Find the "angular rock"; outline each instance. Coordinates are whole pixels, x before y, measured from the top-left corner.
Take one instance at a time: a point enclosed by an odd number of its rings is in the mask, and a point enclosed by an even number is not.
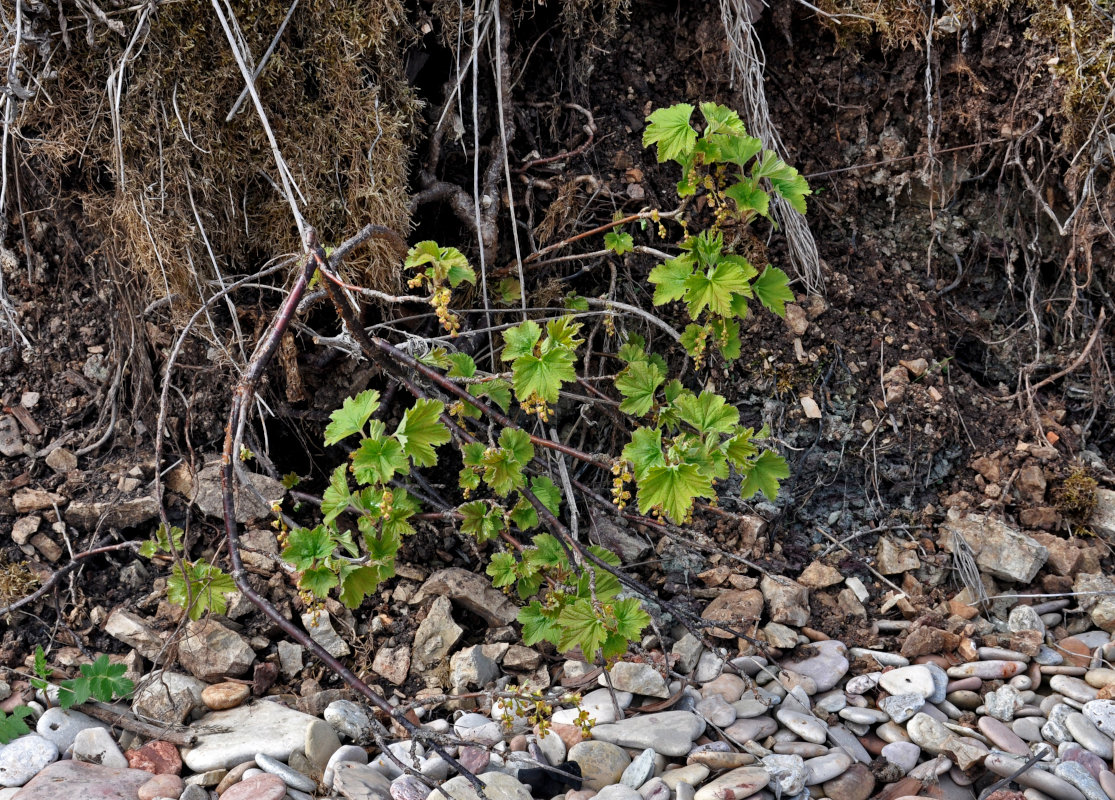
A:
[[[333,627],[329,614],[325,612],[308,612],[302,614],[301,619],[303,626],[312,639],[320,645],[335,658],[342,658],[348,655],[351,651],[348,645],[337,633]]]
[[[246,641],[236,633],[212,619],[201,619],[187,623],[184,637],[178,644],[178,659],[180,664],[197,678],[210,682],[222,680],[226,676],[237,677],[247,672],[255,660],[255,653]]]
[[[421,623],[415,635],[412,656],[414,667],[419,671],[423,671],[445,659],[463,633],[463,629],[454,622],[452,615],[452,605],[448,597],[438,596],[434,600],[425,618]]]
[[[373,671],[397,686],[404,682],[409,672],[411,660],[410,648],[403,646],[397,647],[382,647],[377,650],[372,667]]]
[[[444,595],[484,619],[490,627],[499,627],[508,625],[517,618],[518,610],[503,593],[493,587],[488,579],[469,570],[455,567],[441,570],[429,577],[410,602],[414,604],[431,595]]]
[[[452,656],[450,664],[450,681],[453,689],[462,689],[471,688],[482,689],[498,678],[500,673],[498,665],[483,652],[483,646],[476,645],[457,652]]]
[[[617,662],[609,673],[615,689],[624,692],[662,698],[668,698],[670,693],[665,681],[662,676],[653,666],[643,663]],[[603,687],[607,685],[605,677],[601,675],[598,681]]]
[[[105,623],[105,632],[111,636],[133,648],[142,656],[149,660],[156,660],[163,648],[164,643],[162,635],[156,631],[142,618],[131,612],[118,608],[111,613]]]
[[[1088,521],[1088,525],[1099,535],[1109,540],[1115,538],[1115,491],[1098,487],[1095,491],[1096,505]]]
[[[142,718],[173,724],[181,724],[192,711],[203,706],[201,696],[206,686],[204,682],[194,677],[158,669],[143,679],[133,698],[132,705],[133,712]]]
[[[807,625],[810,619],[809,592],[805,587],[792,580],[765,575],[759,584],[766,604],[771,622],[798,627]]]
[[[190,748],[183,748],[182,757],[185,765],[195,772],[230,768],[253,758],[258,753],[263,753],[281,761],[286,761],[292,752],[304,746],[306,727],[318,720],[314,717],[265,700],[224,711],[210,712],[193,725],[193,729],[200,734],[198,744]]]
[[[41,770],[18,794],[19,800],[59,800],[60,796],[66,798],[79,798],[83,800],[136,800],[139,788],[151,779],[151,773],[132,769],[115,769],[73,760],[66,760],[53,763]],[[58,787],[64,787],[64,794],[60,795]]]
[[[158,514],[158,503],[154,497],[146,496],[124,500],[110,502],[96,501],[82,501],[76,500],[70,503],[64,514],[67,523],[82,531],[93,531],[99,526],[105,527],[128,528],[138,527],[156,518]]]
[[[995,578],[1029,584],[1048,557],[1048,550],[1032,538],[1022,533],[998,519],[978,514],[969,514],[966,518],[946,521],[942,527],[941,543],[944,549],[952,552],[951,534],[955,533],[963,538],[975,555],[978,568]]]
[[[1094,623],[1103,630],[1109,633],[1115,632],[1115,581],[1106,575],[1101,574],[1079,573],[1073,585],[1074,592],[1103,592],[1107,594],[1084,594],[1079,597],[1080,606],[1088,611]]]
[[[284,641],[279,641],[277,645],[277,650],[280,663],[280,669],[284,677],[288,678],[292,678],[298,675],[303,668],[303,646]]]
[[[891,575],[918,569],[921,563],[916,550],[903,548],[886,535],[880,537],[877,548],[876,557],[877,568],[883,575]]]
[[[813,643],[805,652],[814,654],[783,662],[784,668],[812,678],[819,692],[825,692],[834,688],[847,672],[849,668],[846,645],[834,639]]]
[[[125,755],[129,768],[141,770],[154,774],[180,774],[182,767],[181,759],[177,747],[167,741],[155,740],[144,745],[138,749],[126,751]]]
[[[221,478],[221,466],[218,462],[208,464],[195,474],[191,474],[189,466],[183,465],[168,475],[167,487],[182,495],[209,517],[224,518]],[[270,516],[272,504],[281,501],[287,491],[282,484],[266,475],[248,472],[247,477],[256,491],[250,491],[238,481],[234,492],[236,521],[242,524],[255,519],[264,519]]]
[[[338,734],[346,737],[357,744],[369,744],[373,739],[373,726],[371,718],[364,708],[352,701],[342,699],[331,702],[325,709],[323,713],[324,718]]]
[[[702,618],[712,622],[724,622],[727,627],[740,631],[748,632],[758,621],[763,611],[763,595],[758,589],[743,590],[724,590],[702,612]],[[734,638],[735,634],[721,628],[707,628],[707,632],[713,636],[721,638]]]
[[[959,736],[925,712],[919,712],[907,723],[907,732],[914,743],[933,755],[946,755],[956,763],[962,770],[966,770],[979,763],[987,756],[988,751],[973,738]]]
[[[799,583],[809,589],[822,589],[842,583],[845,577],[839,570],[820,561],[814,561],[802,572],[798,579]]]

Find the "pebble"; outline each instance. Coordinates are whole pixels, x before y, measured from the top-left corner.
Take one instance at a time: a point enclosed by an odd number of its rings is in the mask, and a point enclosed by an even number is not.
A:
[[[947,670],[947,675],[953,678],[976,677],[987,680],[1002,679],[1008,679],[1025,671],[1026,664],[1020,661],[1002,660],[987,660],[983,661],[972,662],[952,667]]]
[[[1104,734],[1082,713],[1076,712],[1066,715],[1064,726],[1075,741],[1088,750],[1104,758],[1110,758],[1113,751],[1113,744],[1112,739]]]
[[[331,755],[324,771],[322,781],[325,786],[332,786],[333,771],[337,763],[342,762],[353,762],[363,764],[368,764],[368,754],[364,748],[353,745],[343,745]]]
[[[867,766],[862,764],[854,764],[843,774],[824,783],[823,788],[825,795],[833,800],[867,800],[873,795],[876,784],[875,777]]]
[[[724,774],[697,789],[694,800],[736,800],[749,797],[765,787],[770,782],[771,777],[767,770],[761,767],[743,767]]]
[[[604,741],[584,741],[569,749],[568,760],[579,764],[584,783],[584,787],[598,791],[605,787],[619,782],[625,771],[632,762],[630,756],[618,745]]]
[[[1109,736],[1115,736],[1115,701],[1104,699],[1095,699],[1084,703],[1082,710],[1084,714],[1094,725],[1100,731]]]
[[[138,800],[155,800],[155,798],[164,797],[179,798],[185,787],[183,780],[178,775],[164,774],[155,776],[138,788],[137,792]]]
[[[772,754],[761,759],[763,767],[770,777],[772,782],[777,784],[776,789],[776,795],[796,795],[804,789],[808,774],[803,760],[800,756]]]
[[[892,695],[897,695],[913,693],[925,698],[931,697],[935,690],[935,685],[932,674],[926,665],[913,665],[899,668],[882,673],[879,679],[879,686]]]
[[[696,703],[695,712],[709,723],[719,728],[726,728],[736,720],[737,714],[736,709],[722,696],[718,694],[701,700]]]
[[[1057,674],[1052,676],[1049,682],[1050,687],[1056,692],[1079,703],[1086,703],[1097,698],[1098,690],[1079,678],[1062,674]]]
[[[245,684],[233,682],[224,682],[207,686],[201,693],[202,702],[211,710],[226,710],[240,705],[250,696],[250,686]]]
[[[776,713],[777,720],[806,741],[820,744],[825,742],[827,738],[827,725],[819,719],[807,714],[787,709],[780,709]]]
[[[921,755],[921,749],[918,745],[905,741],[899,741],[886,744],[881,751],[881,755],[885,760],[899,766],[906,774],[916,766]]]
[[[110,731],[102,727],[90,727],[79,731],[74,739],[72,750],[72,757],[76,760],[119,769],[128,768],[129,764],[127,759],[119,748]]]
[[[997,719],[985,716],[979,719],[978,726],[981,732],[997,747],[1007,752],[1028,757],[1030,753],[1030,749],[1024,740],[1017,735],[1012,729]]]
[[[806,785],[813,785],[831,780],[841,775],[853,765],[854,759],[842,750],[804,760],[806,772]]]
[[[345,737],[357,744],[364,744],[372,742],[372,724],[371,719],[365,710],[357,704],[351,701],[342,699],[333,701],[324,709],[323,716],[325,721],[329,723],[337,734]]]
[[[39,718],[35,726],[35,730],[38,735],[54,743],[60,753],[64,753],[71,748],[78,733],[83,730],[91,728],[105,728],[104,723],[73,709],[65,709],[55,706],[46,710]]]
[[[253,759],[259,768],[266,772],[279,777],[288,787],[307,792],[312,792],[316,787],[315,781],[307,776],[300,773],[289,766],[263,753],[257,753]]]
[[[662,774],[661,778],[669,789],[676,791],[678,785],[684,782],[695,787],[703,783],[710,773],[710,768],[701,764],[692,764],[676,769],[668,770]]]
[[[1054,767],[1054,775],[1066,781],[1081,791],[1088,800],[1108,800],[1107,796],[1096,779],[1081,764],[1071,761],[1063,761]]]
[[[191,748],[182,748],[183,763],[195,773],[218,769],[226,769],[251,759],[260,752],[280,761],[288,759],[293,751],[304,747],[306,727],[319,719],[268,701],[259,701],[227,710],[210,712],[197,721],[197,728],[201,733],[198,744]]]
[[[261,774],[246,779],[230,787],[221,796],[221,800],[282,800],[287,793],[287,786],[279,776],[268,774]]]
[[[698,716],[686,711],[666,711],[631,718],[593,728],[592,735],[595,740],[613,743],[623,747],[642,748],[650,747],[662,755],[675,757],[687,755],[692,743],[704,732],[705,722]]]
[[[59,756],[59,749],[54,742],[39,735],[29,734],[16,739],[0,749],[0,787],[20,787],[27,783],[49,764],[57,760]]]

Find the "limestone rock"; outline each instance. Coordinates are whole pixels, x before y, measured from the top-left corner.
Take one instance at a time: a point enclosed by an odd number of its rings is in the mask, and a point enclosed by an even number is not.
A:
[[[168,475],[167,486],[177,493],[182,495],[209,517],[224,518],[220,462],[208,464],[195,474],[191,474],[189,467],[183,464]],[[271,504],[282,500],[287,490],[282,484],[266,475],[248,472],[247,477],[256,491],[250,491],[241,486],[238,480],[235,492],[236,521],[242,524],[254,519],[265,519],[271,514]],[[260,500],[256,492],[265,499]]]
[[[731,628],[748,632],[760,618],[763,610],[763,595],[758,589],[742,590],[725,590],[714,599],[705,609],[702,614],[703,619],[715,622],[723,622]],[[709,628],[707,633],[720,638],[734,638],[734,634],[718,628]]]
[[[202,773],[210,770],[227,769],[254,758],[258,752],[285,762],[294,751],[304,747],[307,726],[320,721],[315,717],[285,707],[273,702],[261,701],[224,711],[210,712],[192,726],[200,734],[198,745],[181,750],[183,761],[194,772]]]
[[[227,676],[236,677],[245,674],[255,661],[255,653],[246,641],[236,633],[212,619],[190,621],[186,627],[185,634],[178,647],[178,656],[180,664],[199,679],[211,682],[220,680]]]
[[[413,664],[416,670],[422,671],[444,660],[463,633],[463,629],[452,618],[452,605],[448,597],[440,596],[435,598],[425,618],[419,626],[415,635],[412,656]]]
[[[902,548],[890,537],[884,535],[879,538],[876,557],[878,571],[885,575],[891,575],[918,569],[920,565],[920,559],[916,550]]]
[[[517,618],[518,610],[503,593],[493,587],[487,578],[462,568],[453,567],[441,570],[430,576],[411,600],[411,604],[416,604],[429,595],[439,595],[446,596],[484,619],[490,627],[499,627],[511,624]]]
[[[794,581],[784,578],[776,578],[766,574],[760,583],[760,588],[765,599],[771,622],[799,627],[808,624],[810,616],[809,597],[808,589]]]
[[[998,519],[978,514],[970,514],[964,519],[951,519],[941,527],[945,534],[940,541],[947,551],[952,551],[951,534],[955,533],[963,538],[975,555],[978,568],[995,578],[1029,584],[1048,558],[1049,551],[1032,538],[1022,533]]]
[[[350,649],[346,642],[338,635],[332,624],[330,617],[327,612],[308,612],[302,614],[301,619],[304,627],[312,639],[320,645],[335,658],[342,658],[350,653]]]
[[[181,724],[195,708],[203,707],[202,694],[207,685],[195,677],[161,670],[152,673],[141,681],[132,701],[132,711],[142,718],[173,724]]]
[[[113,611],[105,623],[105,632],[111,636],[135,649],[142,657],[155,661],[163,647],[163,637],[141,617],[129,611],[120,608]]]

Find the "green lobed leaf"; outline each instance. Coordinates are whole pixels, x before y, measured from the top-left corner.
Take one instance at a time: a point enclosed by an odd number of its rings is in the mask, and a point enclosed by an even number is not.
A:
[[[603,621],[596,612],[590,600],[582,598],[565,605],[558,616],[558,622],[561,628],[561,634],[558,646],[559,651],[564,652],[579,647],[589,661],[593,660],[609,635]]]
[[[451,365],[447,373],[447,377],[454,378],[472,378],[475,374],[477,369],[474,359],[466,353],[448,353],[445,358]]]
[[[735,432],[733,436],[722,444],[722,448],[730,464],[740,471],[750,466],[750,460],[759,453],[759,449],[753,442],[754,431],[750,428],[745,429],[741,428]]]
[[[613,252],[617,255],[622,255],[633,250],[633,238],[629,233],[623,232],[609,232],[605,234],[604,240],[605,248]]]
[[[320,599],[324,599],[332,588],[340,584],[338,576],[330,566],[322,565],[304,570],[301,574],[298,582],[299,588],[308,591]]]
[[[721,353],[722,357],[727,361],[732,361],[739,358],[741,351],[740,326],[736,319],[726,318],[710,319],[711,335]]]
[[[650,615],[644,610],[640,601],[636,598],[625,598],[614,602],[613,612],[616,623],[616,633],[630,641],[637,641],[645,628],[651,624]]]
[[[331,475],[329,486],[323,491],[321,508],[323,515],[323,519],[326,524],[332,523],[340,513],[344,512],[350,503],[351,497],[347,481],[347,468],[345,464],[340,464]]]
[[[444,411],[444,404],[438,400],[418,399],[412,408],[406,411],[395,433],[395,437],[401,445],[403,451],[417,466],[428,467],[436,465],[437,457],[434,447],[442,445],[450,441],[451,436],[447,426],[438,419]],[[405,473],[407,469],[398,470]]]
[[[340,409],[333,411],[330,416],[331,422],[326,426],[324,442],[327,446],[335,444],[349,436],[361,432],[372,414],[379,408],[379,391],[369,389],[353,397],[345,398]]]
[[[728,434],[733,431],[739,420],[739,410],[728,404],[720,394],[704,390],[698,397],[686,396],[678,398],[674,405],[678,410],[680,419],[688,423],[701,433],[715,432]]]
[[[513,362],[513,384],[516,395],[521,402],[536,396],[548,403],[557,403],[562,385],[576,380],[576,373],[573,366],[575,357],[572,351],[564,347],[556,347],[538,356],[530,355],[522,355]]]
[[[500,448],[485,455],[484,462],[485,466],[483,478],[495,493],[501,496],[505,496],[514,489],[521,488],[525,483],[522,471],[523,463],[518,460],[511,451],[504,448]]]
[[[733,136],[747,136],[746,127],[737,112],[721,104],[706,101],[700,103],[700,111],[708,124],[704,133],[706,137],[712,134],[729,134]]]
[[[531,479],[531,490],[552,515],[558,516],[562,497],[561,491],[548,476],[537,476]]]
[[[493,554],[485,571],[492,579],[493,586],[500,588],[515,584],[518,579],[517,563],[513,555],[508,552],[498,552]]]
[[[535,536],[532,541],[532,547],[524,550],[524,557],[533,565],[537,567],[549,567],[553,568],[568,566],[567,555],[559,540],[549,533],[544,533]]]
[[[723,316],[731,314],[733,295],[741,293],[751,293],[746,270],[736,261],[722,260],[706,272],[697,271],[685,281],[685,300],[690,317],[696,320],[703,309],[708,306],[711,313]]]
[[[680,103],[670,107],[658,109],[651,113],[645,120],[649,123],[643,134],[642,146],[647,147],[653,144],[657,145],[657,158],[659,163],[669,160],[685,160],[691,153],[696,143],[697,133],[689,121],[694,110],[692,104]]]
[[[366,566],[344,565],[339,572],[340,590],[338,598],[347,608],[354,609],[359,607],[367,596],[371,595],[379,585],[379,570],[374,567]]]
[[[751,287],[755,295],[765,307],[780,317],[785,318],[785,303],[794,301],[794,294],[788,287],[789,279],[785,272],[779,269],[768,265],[767,267]]]
[[[336,547],[331,531],[323,524],[312,528],[296,528],[291,530],[288,535],[288,544],[281,554],[282,559],[293,565],[298,570],[305,570],[310,568],[320,561],[324,561],[332,556]]]
[[[764,217],[769,217],[769,196],[766,191],[760,187],[757,181],[750,179],[744,179],[725,189],[724,194],[735,202],[738,210],[741,214],[752,211]]]
[[[0,745],[5,745],[17,738],[30,733],[30,729],[24,720],[32,713],[32,709],[24,704],[16,707],[8,715],[0,710]]]
[[[542,334],[542,329],[534,321],[528,320],[518,326],[505,330],[503,334],[505,346],[501,354],[501,361],[513,361],[524,356],[533,354],[536,346]]]
[[[694,270],[694,256],[687,254],[666,261],[652,269],[648,277],[648,282],[655,285],[655,289],[652,301],[654,305],[661,305],[665,303],[683,298],[687,293],[686,283],[692,277]]]
[[[409,472],[409,463],[400,442],[392,437],[380,435],[376,437],[362,440],[359,448],[353,456],[353,471],[360,484],[384,484],[389,482],[396,472],[405,474]]]
[[[461,532],[474,536],[478,542],[482,543],[497,537],[507,528],[502,508],[479,500],[463,504],[457,508],[463,517],[460,526]]]
[[[583,325],[573,315],[567,315],[557,319],[549,321],[546,328],[547,336],[550,341],[543,345],[543,352],[556,346],[575,350],[584,340],[576,337]]]
[[[639,427],[632,434],[631,439],[622,452],[622,458],[632,463],[634,476],[637,482],[643,479],[651,468],[666,464],[662,446],[662,430],[645,427]]]
[[[590,309],[586,298],[574,292],[570,291],[565,295],[564,302],[564,306],[567,310],[586,312]]]
[[[84,664],[79,667],[84,678],[88,679],[90,694],[102,702],[108,703],[117,698],[125,697],[133,691],[135,685],[130,679],[123,677],[127,670],[126,665],[111,663],[107,655],[102,654],[91,664]]]
[[[532,504],[524,497],[520,496],[518,500],[509,513],[509,517],[520,530],[525,531],[530,530],[538,526],[539,522],[538,515]]]
[[[505,380],[496,378],[473,386],[472,391],[475,397],[487,397],[506,413],[511,405],[511,384]]]
[[[638,491],[637,496],[640,513],[647,514],[653,509],[658,509],[678,525],[688,517],[696,497],[711,498],[715,496],[710,479],[694,464],[675,464],[674,465],[654,466],[647,470],[642,480],[637,480]]]
[[[535,451],[528,433],[520,429],[506,428],[500,433],[499,442],[501,448],[510,451],[515,460],[521,464],[525,465],[533,459]]]
[[[202,559],[193,563],[183,562],[174,566],[167,582],[167,596],[169,601],[185,608],[190,619],[197,620],[207,611],[222,615],[227,607],[226,593],[234,592],[236,588],[233,578],[219,568]]]
[[[562,630],[557,621],[557,614],[544,608],[539,601],[535,600],[528,605],[520,609],[517,618],[523,627],[523,643],[527,646],[532,646],[541,641],[548,641],[557,646],[561,638]]]
[[[779,481],[790,476],[790,471],[787,463],[783,457],[771,451],[767,450],[762,452],[748,469],[742,470],[746,473],[744,482],[741,488],[741,499],[747,499],[751,497],[757,492],[762,492],[768,500],[774,501],[777,496]]]
[[[636,361],[631,363],[616,376],[615,383],[616,388],[625,398],[620,405],[620,411],[637,416],[642,416],[649,412],[655,403],[657,389],[665,380],[664,373],[657,366],[646,361]]]

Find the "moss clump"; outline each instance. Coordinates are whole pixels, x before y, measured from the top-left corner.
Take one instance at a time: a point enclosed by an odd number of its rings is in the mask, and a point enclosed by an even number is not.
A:
[[[211,4],[185,1],[122,17],[128,29],[125,37],[93,23],[89,35],[68,36],[54,58],[55,74],[36,98],[25,103],[20,123],[42,194],[75,197],[112,257],[147,277],[152,295],[175,293],[194,299],[210,295],[224,274],[252,272],[273,256],[302,249],[266,134],[250,97],[225,121],[246,83]],[[304,217],[329,245],[372,222],[407,232],[407,166],[418,103],[405,78],[403,55],[414,36],[400,0],[300,3],[255,83],[298,195]],[[291,4],[267,0],[231,2],[240,35],[257,63],[273,40]],[[398,282],[397,257],[385,246],[349,266],[355,280],[392,290]]]
[[[1077,524],[1085,524],[1091,516],[1098,503],[1097,490],[1098,483],[1086,468],[1079,467],[1072,470],[1054,490],[1053,497],[1056,508],[1069,520]]]

